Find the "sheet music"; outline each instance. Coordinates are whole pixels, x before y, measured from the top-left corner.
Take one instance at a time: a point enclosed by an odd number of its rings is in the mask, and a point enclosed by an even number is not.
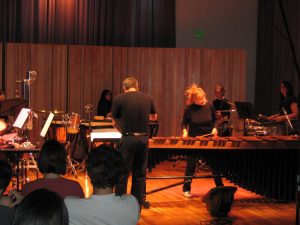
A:
[[[40,136],[44,138],[49,128],[54,117],[54,114],[52,113],[50,113],[40,133]]]
[[[121,133],[116,130],[118,129],[112,128],[108,129],[94,129],[91,133],[91,141],[93,141],[95,139],[111,139],[109,138],[114,139],[118,139],[122,137],[122,135]]]
[[[24,125],[24,124],[26,121],[29,115],[29,113],[31,110],[27,108],[22,108],[22,109],[19,114],[14,124],[13,123],[13,127],[16,127],[22,129],[22,128]]]

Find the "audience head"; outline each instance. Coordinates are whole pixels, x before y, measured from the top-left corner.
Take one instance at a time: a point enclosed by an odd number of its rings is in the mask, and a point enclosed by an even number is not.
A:
[[[68,213],[64,201],[62,197],[56,193],[45,189],[39,189],[32,192],[25,197],[18,206],[15,211],[15,212],[12,224],[15,225],[69,225]]]
[[[185,93],[185,94],[187,97],[187,103],[188,105],[195,104],[200,105],[204,105],[208,102],[206,98],[206,95],[202,88],[199,87],[195,84],[193,84],[189,87],[188,87]]]
[[[131,77],[126,78],[123,82],[123,87],[125,91],[129,90],[131,88],[136,88],[134,89],[138,90],[138,82],[135,78]]]
[[[86,163],[88,175],[94,188],[102,189],[109,188],[114,188],[119,181],[121,177],[126,174],[126,166],[123,157],[119,151],[114,150],[109,146],[103,144],[96,149],[89,152],[88,157]]]
[[[2,196],[9,184],[12,176],[12,169],[10,165],[5,161],[4,160],[0,160],[0,197]]]
[[[221,85],[216,85],[215,90],[215,95],[218,99],[222,99],[223,98],[225,94],[225,90],[223,86]]]
[[[112,92],[110,90],[106,89],[102,91],[100,99],[101,103],[102,101],[111,102],[112,100]]]
[[[288,81],[282,81],[280,85],[280,94],[282,98],[287,97],[295,97],[292,84]]]
[[[43,144],[38,161],[38,165],[40,172],[44,174],[49,173],[59,174],[64,175],[66,172],[66,162],[67,156],[66,151],[63,145],[57,141],[55,140],[48,140]]]

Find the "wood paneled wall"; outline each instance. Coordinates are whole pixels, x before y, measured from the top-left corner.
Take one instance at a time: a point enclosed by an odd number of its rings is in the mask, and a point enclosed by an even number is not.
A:
[[[214,97],[214,88],[216,84],[224,84],[226,91],[226,96],[233,101],[243,101],[245,97],[246,77],[245,71],[246,65],[246,52],[242,49],[235,49],[159,48],[136,48],[66,45],[20,44],[10,43],[6,45],[5,61],[6,75],[5,86],[7,97],[13,97],[18,85],[15,81],[25,79],[27,70],[35,70],[38,74],[37,80],[31,85],[31,95],[30,104],[33,109],[62,110],[69,112],[76,112],[85,117],[84,106],[91,103],[96,107],[102,90],[107,88],[112,90],[114,96],[122,92],[122,81],[128,75],[136,77],[139,81],[141,91],[148,93],[153,97],[156,104],[160,122],[159,135],[167,136],[180,135],[180,123],[185,104],[184,92],[187,86],[196,83],[203,87],[206,92],[208,100],[212,101]]]

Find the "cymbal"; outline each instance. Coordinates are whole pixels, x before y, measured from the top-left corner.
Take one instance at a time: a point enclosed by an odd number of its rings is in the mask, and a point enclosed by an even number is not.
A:
[[[57,110],[51,111],[42,109],[40,110],[32,110],[39,113],[43,113],[48,114],[52,112],[54,114],[61,114],[65,113],[65,111]]]
[[[51,112],[43,109],[39,110],[41,109],[38,110],[32,110],[35,112],[39,113],[43,113],[47,114]]]
[[[61,114],[65,113],[65,111],[59,110],[56,110],[52,111],[52,113],[57,114]]]

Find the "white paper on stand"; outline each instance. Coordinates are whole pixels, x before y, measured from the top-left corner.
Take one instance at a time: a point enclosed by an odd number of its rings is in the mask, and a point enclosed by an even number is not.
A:
[[[22,108],[22,109],[19,114],[16,120],[13,125],[13,127],[16,127],[22,129],[22,128],[24,125],[24,124],[26,121],[29,115],[29,113],[31,110],[27,108]]]
[[[45,136],[49,128],[54,117],[54,114],[52,113],[50,113],[40,133],[41,138],[42,137],[46,137]]]

